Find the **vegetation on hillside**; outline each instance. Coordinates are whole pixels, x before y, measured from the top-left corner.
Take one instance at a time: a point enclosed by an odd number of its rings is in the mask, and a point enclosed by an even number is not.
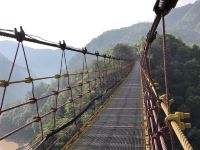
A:
[[[200,113],[199,109],[200,107],[200,73],[200,48],[196,45],[187,45],[179,39],[178,39],[171,35],[167,35],[167,43],[169,67],[169,86],[171,95],[175,101],[172,106],[173,112],[178,111],[187,112],[191,112],[191,117],[190,121],[192,125],[192,129],[187,129],[186,134],[189,140],[192,144],[194,149],[200,149],[200,119],[199,121]],[[159,35],[152,45],[151,52],[151,61],[152,77],[159,83],[160,87],[160,94],[164,93],[164,82],[162,48],[162,39]]]
[[[109,55],[110,55],[121,58],[125,58],[130,60],[133,59],[135,60],[137,56],[137,48],[134,46],[129,45],[125,44],[117,44],[115,47],[108,49],[106,53]]]

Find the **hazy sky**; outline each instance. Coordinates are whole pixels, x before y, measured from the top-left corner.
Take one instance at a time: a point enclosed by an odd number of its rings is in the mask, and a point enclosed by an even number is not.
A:
[[[148,21],[152,21],[154,17],[154,14],[152,10],[154,4],[156,0],[89,0],[0,0],[1,9],[0,10],[0,28],[12,29],[15,27],[23,26],[26,33],[37,35],[49,40],[53,41],[66,40],[66,44],[76,47],[82,47],[86,45],[91,39],[97,36],[106,30],[119,28],[131,25],[138,22]],[[179,0],[178,6],[181,6],[190,3],[194,2],[196,0]]]

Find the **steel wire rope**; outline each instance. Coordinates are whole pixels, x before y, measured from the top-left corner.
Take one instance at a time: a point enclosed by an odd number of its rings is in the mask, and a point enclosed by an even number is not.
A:
[[[90,94],[89,99],[92,100],[92,91],[91,87],[90,76],[88,68],[87,59],[85,52],[88,50],[86,48],[84,52],[83,50],[84,58],[84,60],[86,72],[87,76],[88,88],[87,90],[89,94]]]
[[[25,48],[24,47],[23,42],[21,42],[23,52],[26,65],[26,66],[28,73],[29,77],[31,81],[32,87],[32,91],[33,101],[34,99],[36,104],[37,118],[40,123],[41,132],[42,140],[44,138],[44,134],[42,121],[39,113],[39,106],[37,100],[37,98],[35,98],[35,88],[34,81],[31,80],[32,79],[28,63],[27,57],[25,52]]]
[[[11,69],[10,73],[9,74],[8,80],[7,81],[9,82],[11,78],[15,64],[19,49],[20,43],[19,41],[17,47],[15,54]],[[1,102],[0,111],[0,115],[1,113],[1,109],[2,111],[4,101],[7,88],[7,86],[5,86],[3,92]]]
[[[61,55],[60,63],[59,74],[59,78],[57,80],[57,89],[58,90],[54,91],[55,97],[55,103],[54,108],[52,108],[54,113],[53,114],[53,126],[55,129],[56,125],[56,115],[58,103],[58,100],[59,92],[58,92],[60,88],[60,77],[62,73],[63,62],[64,54],[64,50],[60,51],[62,52]]]
[[[40,41],[38,39],[42,40],[42,41],[47,42],[53,44],[58,44],[58,43],[47,40],[39,36],[29,34],[25,34],[26,36],[36,41]],[[35,38],[39,38],[37,39]]]
[[[165,23],[165,16],[163,12],[161,15],[162,20],[162,24],[163,40],[163,67],[164,75],[165,91],[165,99],[167,103],[167,107],[169,115],[171,112],[169,98],[169,88],[168,83],[169,85],[168,78],[168,55],[166,42],[166,38]],[[170,135],[170,139],[171,145],[172,150],[175,150],[175,146],[173,132],[171,126],[169,126]]]
[[[71,79],[69,75],[69,71],[67,65],[66,54],[64,53],[65,67],[67,75],[67,79],[68,85],[70,88],[70,97],[69,101],[72,103],[73,111],[73,117],[77,116],[76,115],[75,106],[74,102],[73,93],[71,85],[70,80]],[[75,124],[77,128],[77,124],[75,120]]]

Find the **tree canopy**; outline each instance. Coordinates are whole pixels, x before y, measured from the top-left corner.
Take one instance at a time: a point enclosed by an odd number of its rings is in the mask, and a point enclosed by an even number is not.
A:
[[[197,119],[200,117],[200,110],[199,112],[200,104],[200,48],[196,45],[187,45],[179,39],[171,35],[167,35],[167,43],[169,70],[168,69],[169,79],[169,84],[170,94],[174,97],[175,102],[172,106],[172,110],[174,111],[191,112],[191,117],[192,129],[187,129],[186,134],[190,141],[195,149],[200,149],[200,145],[198,144],[200,141],[200,120]],[[151,62],[152,76],[159,83],[160,87],[160,93],[164,93],[164,82],[162,48],[162,37],[159,35],[152,45],[150,57],[151,57],[150,62]]]

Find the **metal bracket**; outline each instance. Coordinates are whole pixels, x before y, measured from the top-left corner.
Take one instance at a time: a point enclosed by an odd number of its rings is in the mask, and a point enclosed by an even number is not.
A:
[[[185,123],[181,120],[188,118],[190,118],[190,113],[176,112],[174,113],[176,114],[171,114],[167,115],[167,118],[166,116],[165,121],[167,124],[171,121],[175,121],[181,129],[181,130],[185,130],[187,128],[191,128],[191,123]]]

